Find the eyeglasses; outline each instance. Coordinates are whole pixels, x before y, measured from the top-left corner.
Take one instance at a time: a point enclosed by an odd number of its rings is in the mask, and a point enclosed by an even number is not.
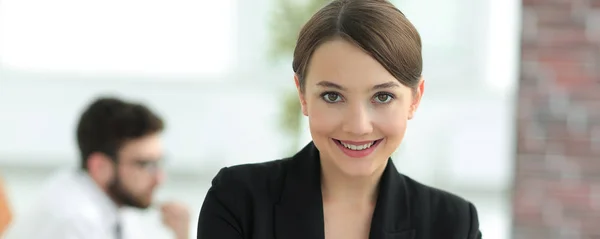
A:
[[[138,168],[140,168],[150,173],[154,174],[158,172],[163,166],[163,160],[147,160],[137,159],[139,160],[135,160],[127,162],[119,162],[119,164],[130,164]]]
[[[113,159],[112,162],[113,162],[115,166],[124,164],[127,165],[131,165],[138,168],[142,169],[152,174],[156,174],[159,170],[163,168],[164,163],[165,159],[164,158],[154,159],[148,159],[140,158],[125,162],[121,160],[115,156],[110,156],[115,154],[108,154],[106,155]]]

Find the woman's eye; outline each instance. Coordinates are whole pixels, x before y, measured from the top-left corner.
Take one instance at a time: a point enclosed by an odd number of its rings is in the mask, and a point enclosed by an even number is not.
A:
[[[335,103],[341,101],[341,96],[339,94],[335,93],[326,93],[322,96],[325,101],[329,103]]]
[[[394,97],[389,94],[385,93],[382,93],[375,96],[375,101],[378,103],[386,103],[390,102],[393,98]]]

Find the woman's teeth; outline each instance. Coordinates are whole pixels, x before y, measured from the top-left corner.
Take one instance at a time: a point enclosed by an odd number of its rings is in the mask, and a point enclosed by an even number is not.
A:
[[[359,145],[354,145],[345,143],[341,141],[339,142],[345,147],[349,149],[358,151],[370,148],[376,141],[371,142],[367,144]]]

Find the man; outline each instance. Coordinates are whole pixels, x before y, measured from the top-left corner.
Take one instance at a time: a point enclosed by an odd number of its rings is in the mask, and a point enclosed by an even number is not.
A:
[[[39,197],[39,202],[33,206],[30,214],[7,235],[9,239],[114,239],[129,239],[148,238],[145,236],[133,233],[134,229],[123,223],[119,209],[126,206],[143,209],[151,207],[154,190],[164,178],[160,165],[163,153],[160,135],[164,127],[162,119],[143,105],[127,102],[114,98],[100,98],[91,104],[82,114],[77,127],[77,139],[81,161],[81,168],[78,172],[62,175],[52,180]],[[189,239],[189,212],[185,207],[177,203],[166,203],[161,205],[162,221],[171,230],[177,239]]]

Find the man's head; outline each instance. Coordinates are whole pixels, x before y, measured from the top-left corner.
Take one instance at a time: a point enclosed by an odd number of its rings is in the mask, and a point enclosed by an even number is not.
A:
[[[144,105],[128,102],[115,98],[98,98],[82,114],[77,127],[77,140],[82,161],[81,167],[97,182],[118,205],[132,206],[139,208],[146,208],[150,206],[154,189],[159,185],[163,178],[163,174],[159,166],[163,156],[162,144],[160,135],[164,127],[163,120]]]

